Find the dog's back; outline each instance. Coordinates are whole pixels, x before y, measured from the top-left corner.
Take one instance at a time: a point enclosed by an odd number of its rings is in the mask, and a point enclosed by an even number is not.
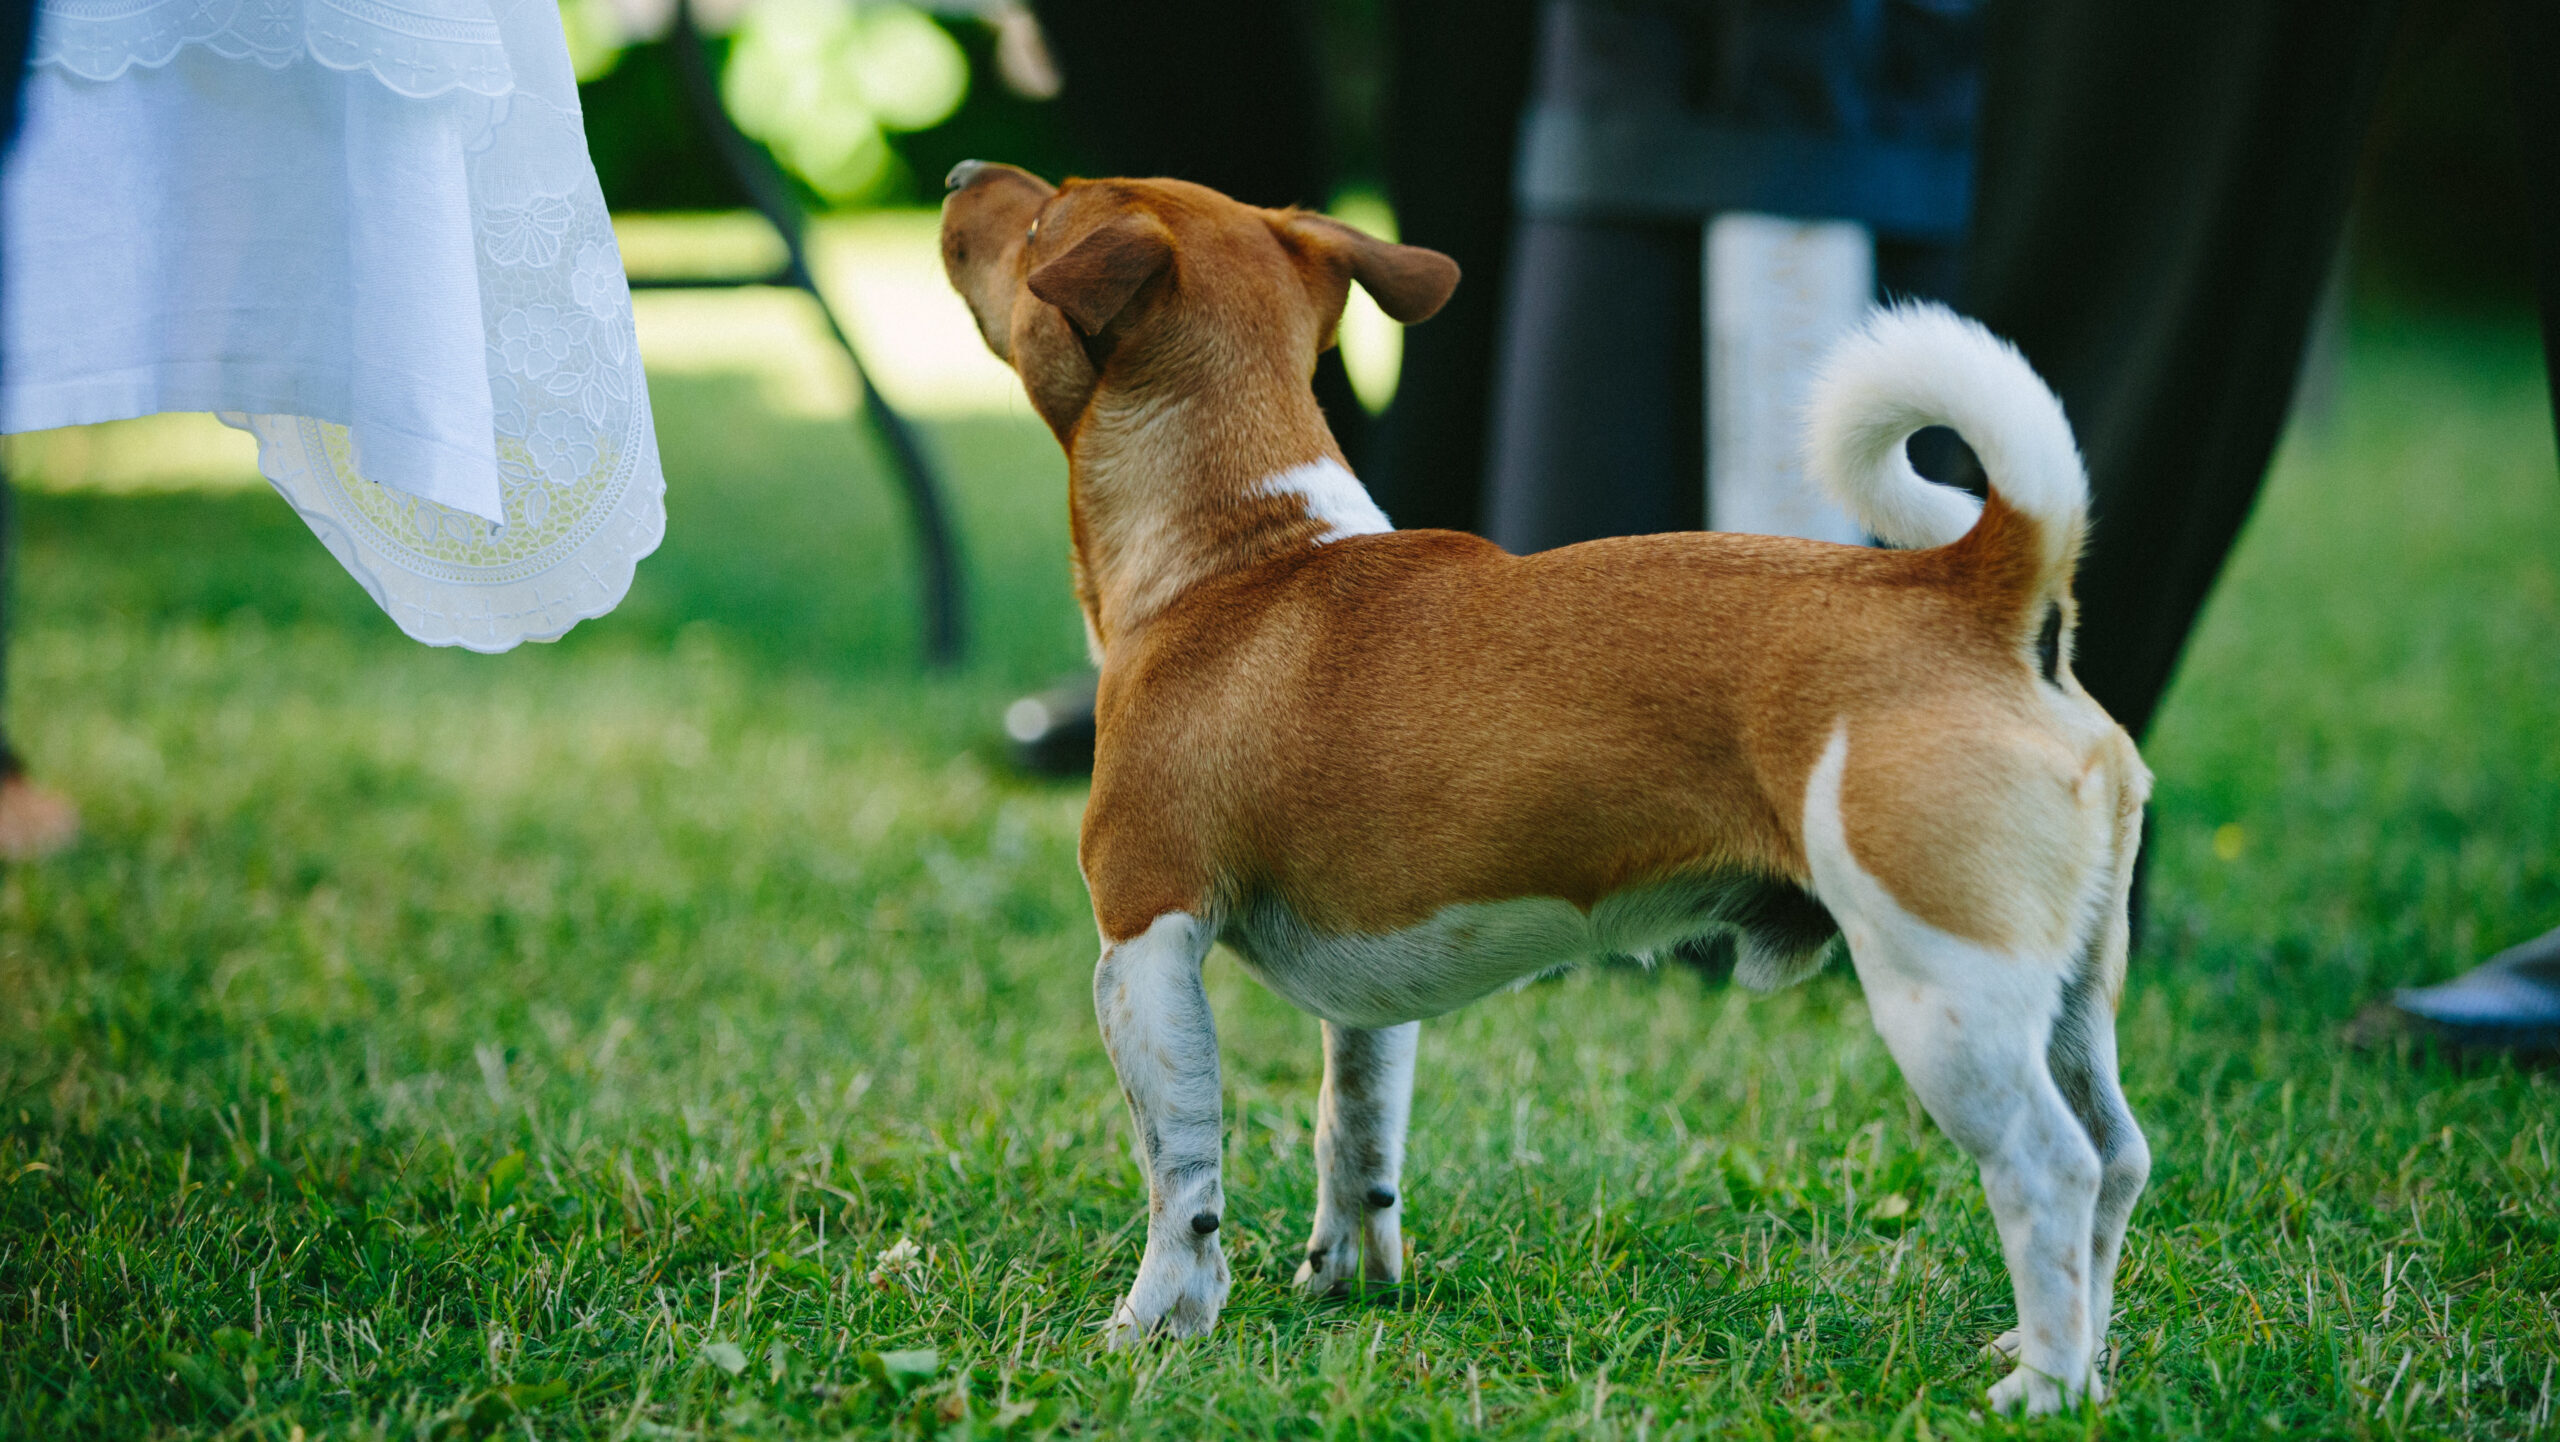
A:
[[[1808,782],[1836,730],[1857,736],[1843,776],[1842,826],[1869,871],[1931,924],[2000,950],[2063,954],[2086,929],[2115,847],[2120,791],[2143,786],[2129,743],[2070,677],[2068,590],[2086,488],[2059,409],[2013,351],[1943,311],[1890,312],[1835,361],[1815,402],[1814,465],[1871,528],[1929,548],[1875,551],[1770,537],[1689,534],[1605,540],[1522,558],[1452,532],[1358,534],[1206,581],[1164,616],[1107,686],[1086,868],[1105,907],[1134,876],[1133,912],[1159,905],[1163,881],[1239,914],[1285,915],[1307,936],[1409,934],[1447,907],[1546,896],[1592,912],[1604,899],[1681,881],[1729,895],[1734,877],[1813,890],[1802,825]],[[1994,479],[1990,505],[1911,475],[1898,444],[1918,424],[1966,424]],[[1799,976],[1819,950],[1773,936],[1746,970],[1761,985]],[[1560,939],[1590,949],[1648,949],[1598,926]],[[1481,986],[1511,979],[1496,973],[1577,959],[1523,955],[1484,968]]]

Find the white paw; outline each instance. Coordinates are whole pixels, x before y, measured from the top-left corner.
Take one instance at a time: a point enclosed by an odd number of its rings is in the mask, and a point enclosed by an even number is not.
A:
[[[2023,1344],[2023,1334],[2020,1328],[2010,1328],[1986,1344],[1985,1351],[2015,1362],[2019,1358]],[[2093,1371],[2102,1372],[2109,1363],[2110,1347],[2102,1341],[2096,1350],[2093,1362]]]
[[[1212,1236],[1160,1244],[1151,1239],[1131,1290],[1116,1307],[1105,1330],[1105,1345],[1112,1350],[1126,1350],[1153,1336],[1184,1338],[1206,1335],[1213,1327],[1230,1291],[1231,1275],[1222,1251]]]
[[[1300,1292],[1312,1295],[1324,1295],[1346,1287],[1360,1271],[1360,1250],[1356,1233],[1312,1241],[1295,1275],[1294,1284]]]
[[[2093,1373],[2079,1386],[2065,1387],[2056,1377],[2022,1365],[1988,1390],[1988,1400],[1993,1411],[2001,1413],[2023,1413],[2030,1416],[2048,1414],[2079,1406],[2084,1399],[2091,1401],[2103,1400],[2103,1388]]]
[[[1370,1283],[1392,1285],[1401,1278],[1401,1234],[1391,1212],[1373,1216],[1364,1232],[1360,1227],[1319,1224],[1294,1278],[1297,1289],[1309,1295],[1324,1295],[1347,1288],[1355,1279],[1364,1278]]]

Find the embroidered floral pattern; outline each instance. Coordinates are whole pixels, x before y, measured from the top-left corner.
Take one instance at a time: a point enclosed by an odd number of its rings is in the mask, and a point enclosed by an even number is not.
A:
[[[624,302],[626,281],[618,257],[610,247],[590,243],[579,246],[571,278],[572,294],[578,305],[598,318],[611,318]]]
[[[554,410],[544,412],[525,441],[538,474],[551,485],[569,485],[593,469],[599,457],[595,428],[579,414]]]
[[[554,305],[537,305],[508,312],[499,323],[500,350],[508,369],[538,383],[547,382],[575,353],[584,349],[584,332],[592,323],[592,318],[584,315],[565,315]]]
[[[483,244],[490,258],[500,265],[550,266],[560,257],[563,241],[576,217],[565,197],[542,197],[527,205],[491,213],[483,219]]]
[[[462,135],[479,256],[477,297],[484,336],[504,525],[379,485],[359,473],[344,427],[295,416],[227,417],[257,433],[263,470],[347,568],[411,635],[425,641],[499,652],[528,639],[549,639],[620,601],[638,560],[656,548],[663,531],[663,489],[627,289],[601,193],[594,180],[563,53],[539,65],[522,63],[535,46],[564,52],[566,41],[548,4],[517,4],[504,9],[499,23],[519,75],[558,76],[560,94],[517,89]],[[275,7],[295,0],[46,0],[47,4]],[[459,15],[486,0],[396,0],[418,13],[440,6]],[[386,0],[311,0],[340,10],[389,5]]]

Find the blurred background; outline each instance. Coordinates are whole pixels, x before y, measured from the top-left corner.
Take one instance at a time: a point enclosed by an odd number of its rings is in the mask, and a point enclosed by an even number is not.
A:
[[[1006,1396],[1015,1436],[1135,1415],[1130,1431],[1462,1435],[1466,1414],[1537,1435],[1689,1435],[1965,1429],[2007,1303],[1972,1170],[1909,1103],[1843,969],[1770,999],[1688,969],[1594,968],[1425,1026],[1410,1195],[1422,1289],[1390,1309],[1285,1296],[1312,1191],[1315,1026],[1220,959],[1209,967],[1230,1093],[1234,1347],[1131,1370],[1087,1346],[1132,1262],[1143,1195],[1091,1016],[1092,918],[1074,862],[1083,787],[1016,768],[998,718],[1085,660],[1068,574],[1063,460],[941,277],[934,205],[955,160],[1008,160],[1048,176],[1115,171],[1128,151],[1076,27],[1150,6],[704,0],[702,58],[726,112],[806,213],[813,276],[942,479],[971,628],[962,665],[925,664],[912,521],[854,371],[810,297],[781,283],[641,289],[634,304],[668,482],[666,538],[616,612],[498,658],[407,641],[258,476],[250,440],[196,415],[11,437],[18,501],[9,719],[34,775],[80,806],[79,843],[0,876],[0,1292],[32,1320],[0,1331],[0,1433],[469,1435],[492,1387],[559,1381],[588,1434],[835,1435],[883,1353],[945,1367],[898,1426],[965,1429]],[[2161,1157],[2128,1256],[2118,1416],[2139,1435],[2549,1435],[2560,1327],[2550,1073],[2452,1070],[2340,1043],[2351,1018],[2394,987],[2441,980],[2560,921],[2560,502],[2499,7],[2415,0],[2395,30],[2335,262],[2296,277],[2317,317],[2276,460],[2144,743],[2156,774],[2149,923],[2123,1019],[2128,1087]],[[1501,145],[1530,77],[1526,44],[1482,55],[1471,6],[1320,0],[1304,8],[1200,4],[1199,18],[1293,15],[1316,90],[1242,92],[1297,128],[1252,200],[1324,208],[1379,234],[1506,228],[1507,159],[1431,215],[1396,213],[1417,146],[1393,56],[1437,55],[1434,85],[1481,87]],[[692,102],[671,0],[564,0],[592,152],[635,280],[772,278],[786,251]],[[1435,344],[1487,371],[1504,289],[1470,261],[1473,311],[1402,334],[1356,296],[1327,407],[1397,521],[1480,519],[1415,479],[1436,458],[1472,485],[1482,457],[1397,454],[1400,407],[1483,441],[1402,359]],[[1674,259],[1697,306],[1695,232]]]
[[[940,177],[961,158],[1000,158],[1053,177],[1106,172],[1133,150],[1117,70],[1078,78],[1113,7],[1058,6],[1045,18],[1013,0],[917,5],[890,0],[704,0],[692,13],[718,103],[808,222],[810,267],[888,403],[914,420],[951,506],[970,636],[965,667],[927,677],[917,621],[918,553],[890,454],[863,421],[862,386],[816,304],[785,284],[728,284],[777,274],[785,245],[689,90],[676,0],[562,0],[592,153],[638,293],[634,304],[670,481],[668,538],[618,612],[577,628],[559,652],[719,654],[770,673],[933,698],[939,741],[1001,766],[1005,701],[1081,668],[1081,629],[1066,587],[1062,460],[944,282],[934,242]],[[2518,182],[2517,126],[2498,6],[2474,0],[2419,0],[2401,13],[2354,173],[2350,215],[2318,300],[2294,405],[2293,445],[2340,445],[2349,420],[2411,446],[2417,424],[2461,424],[2461,408],[2417,416],[2390,383],[2349,384],[2352,355],[2441,362],[2441,377],[2488,377],[2520,398],[2536,386],[2530,230]],[[547,660],[413,656],[257,478],[253,443],[202,415],[168,416],[7,438],[9,468],[23,488],[20,631],[38,658],[56,625],[250,626],[338,639],[477,686]],[[1438,57],[1405,85],[1469,75],[1507,132],[1531,82],[1525,45],[1479,55],[1464,7],[1313,0],[1264,30],[1305,48],[1270,65],[1317,80],[1315,91],[1264,97],[1299,134],[1288,154],[1246,177],[1262,201],[1320,207],[1379,234],[1397,235],[1395,165],[1434,138],[1396,132],[1415,104],[1390,88],[1396,52]],[[1317,379],[1346,448],[1396,518],[1467,524],[1493,519],[1424,492],[1391,454],[1406,336],[1355,289],[1339,356]],[[1440,319],[1414,335],[1490,352],[1499,280],[1470,271],[1475,319]],[[2366,444],[2350,457],[2378,505],[2424,497],[2437,472],[2383,470]],[[1155,150],[1220,180],[1246,145],[1227,135],[1154,140]],[[2528,408],[2517,415],[2518,505],[2548,492]],[[2269,540],[2316,567],[2334,560],[2344,532],[2316,526]],[[2245,648],[2274,645],[2292,619],[2258,615],[2234,626]],[[55,725],[33,679],[13,700],[31,737]],[[2372,680],[2335,677],[2315,686],[2344,705]],[[1483,436],[1487,361],[1476,359],[1473,424]],[[1168,78],[1165,103],[1216,109]],[[1508,152],[1500,153],[1492,209],[1508,205]],[[2421,567],[2389,584],[2429,585]],[[1469,222],[1499,234],[1501,213]]]
[[[1257,10],[1276,22],[1207,21],[1193,48],[1287,41],[1292,54],[1221,59],[1222,73],[1310,77],[1316,88],[1255,93],[1296,138],[1258,169],[1236,162],[1255,132],[1132,137],[1129,117],[1161,103],[1197,116],[1223,109],[1164,67],[1136,103],[1106,87],[1126,82],[1125,55],[1080,77],[1076,58],[1109,54],[1151,8],[1054,4],[1046,17],[1014,0],[701,0],[692,13],[710,85],[759,165],[738,165],[688,89],[676,0],[561,0],[592,153],[629,269],[669,482],[667,539],[619,611],[578,628],[558,651],[580,654],[689,647],[785,675],[935,697],[944,740],[1001,766],[1005,702],[1082,667],[1081,629],[1066,587],[1062,460],[944,282],[934,241],[941,176],[961,158],[999,158],[1053,177],[1109,172],[1134,151],[1277,203],[1320,207],[1381,235],[1401,231],[1391,193],[1426,193],[1436,231],[1479,240],[1509,225],[1509,150],[1496,148],[1485,193],[1415,187],[1412,161],[1451,135],[1414,129],[1417,88],[1456,84],[1507,138],[1532,85],[1523,5],[1508,8],[1510,40],[1476,34],[1466,7],[1331,0]],[[2288,433],[2299,444],[2338,445],[2350,420],[2410,445],[2413,425],[2462,423],[2460,408],[2419,417],[2392,390],[2348,385],[2352,355],[2435,358],[2445,375],[2491,376],[2523,397],[2537,384],[2530,240],[2501,12],[2482,0],[2416,0],[2399,14],[2354,172],[2348,221],[2319,292]],[[260,481],[251,440],[200,415],[163,416],[6,439],[9,468],[23,488],[20,628],[36,653],[57,623],[314,628],[414,666],[484,679],[547,661],[413,656]],[[786,208],[807,215],[810,268],[888,403],[920,423],[921,446],[952,507],[970,652],[958,672],[926,676],[917,616],[918,550],[890,453],[863,417],[862,386],[816,303],[777,279],[785,242],[751,205],[757,168],[781,177]],[[1483,526],[1494,517],[1415,478],[1436,464],[1475,483],[1486,457],[1394,455],[1405,334],[1355,289],[1340,348],[1317,382],[1347,451],[1397,520]],[[1406,433],[1483,443],[1502,277],[1472,265],[1460,305],[1413,336],[1471,352],[1472,397],[1403,396],[1434,414]],[[2426,496],[2438,473],[2381,469],[2369,444],[2351,458],[2379,504]],[[2519,505],[2547,492],[2532,424],[2518,413]],[[2333,560],[2343,532],[2315,526],[2271,540],[2317,566]],[[2232,625],[2250,645],[2273,645],[2290,619],[2260,615]],[[50,724],[33,682],[13,700],[32,736]],[[2345,705],[2368,682],[2339,677],[2316,686]]]
[[[1010,377],[985,352],[941,278],[932,235],[942,175],[961,158],[999,158],[1049,176],[1105,173],[1130,146],[1112,131],[1113,104],[1085,96],[1031,9],[1011,0],[912,6],[889,0],[709,0],[694,12],[724,108],[813,218],[812,267],[893,405],[962,432],[955,461],[1026,415]],[[2348,309],[2527,322],[2533,303],[2529,226],[2517,183],[2516,123],[2496,5],[2422,0],[2404,18],[2357,172],[2351,217],[2305,364],[2305,396],[2323,404],[2332,393]],[[684,90],[671,0],[563,0],[562,18],[579,75],[591,151],[635,280],[677,283],[773,272],[783,251]],[[644,293],[638,318],[664,425],[681,434],[701,408],[743,407],[795,423],[852,417],[858,388],[815,308],[785,288],[722,288]],[[1319,93],[1286,99],[1317,131],[1271,186],[1308,192],[1253,198],[1325,209],[1383,235],[1398,231],[1390,196],[1389,7],[1380,0],[1314,0],[1277,31],[1308,43]],[[213,490],[256,483],[250,442],[202,417],[166,417],[8,440],[13,473],[41,491]],[[1326,394],[1347,448],[1398,516],[1450,510],[1431,496],[1394,506],[1413,485],[1376,448],[1367,419],[1393,408],[1405,336],[1355,292],[1342,340],[1342,386]],[[774,595],[768,614],[737,609],[737,597],[709,613],[765,644],[842,656],[850,607]],[[1495,84],[1526,90],[1527,59],[1518,53],[1488,57]],[[647,568],[633,603],[643,615],[683,562]],[[671,470],[677,509],[708,473]],[[826,503],[859,506],[859,484],[846,479]],[[970,526],[964,544],[1003,550],[1004,541]],[[1415,6],[1433,22],[1463,29],[1463,18]],[[687,525],[671,530],[671,557],[687,551]],[[1009,618],[986,638],[1004,654]],[[960,464],[954,481],[969,491],[973,467]],[[883,554],[872,566],[892,570],[908,562]],[[1441,42],[1463,59],[1464,37]]]

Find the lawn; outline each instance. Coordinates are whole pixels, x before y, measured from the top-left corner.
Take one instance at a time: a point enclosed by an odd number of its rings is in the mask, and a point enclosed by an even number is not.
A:
[[[918,677],[897,511],[845,424],[713,370],[659,376],[670,537],[618,614],[501,659],[419,649],[396,634],[272,495],[244,489],[27,494],[13,719],[28,753],[84,807],[87,838],[65,856],[0,872],[0,1433],[11,1437],[1304,1436],[2553,1436],[2560,1427],[2560,1076],[2346,1045],[2345,1023],[2393,985],[2436,979],[2560,919],[2560,489],[2528,330],[2375,312],[2359,320],[2334,415],[2297,428],[2148,752],[2159,777],[2151,926],[2125,1001],[2124,1067],[2159,1161],[2129,1240],[2109,1407],[2023,1427],[1978,1414],[2007,1288],[1977,1182],[1901,1087],[1843,968],[1771,998],[1681,968],[1588,970],[1425,1026],[1407,1199],[1410,1283],[1393,1294],[1307,1303],[1286,1288],[1311,1207],[1317,1026],[1212,960],[1227,1079],[1230,1308],[1212,1340],[1112,1357],[1095,1337],[1138,1257],[1143,1190],[1089,1006],[1094,937],[1072,853],[1082,788],[1009,775],[992,738],[1002,701],[1077,660],[1055,450],[1021,419],[950,419],[931,432],[958,475],[983,644],[965,675]]]

